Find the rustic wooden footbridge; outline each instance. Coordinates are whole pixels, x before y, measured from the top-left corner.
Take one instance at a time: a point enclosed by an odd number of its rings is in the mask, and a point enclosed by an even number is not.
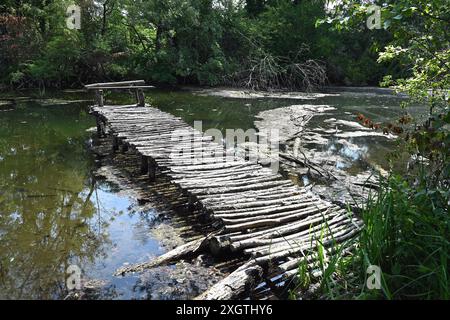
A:
[[[362,222],[349,214],[347,210],[323,200],[306,189],[298,186],[289,180],[256,162],[227,153],[225,146],[191,127],[180,118],[145,104],[143,90],[148,88],[142,80],[116,83],[87,84],[86,89],[96,91],[96,104],[91,109],[91,113],[96,116],[98,134],[103,136],[107,132],[112,141],[113,151],[134,151],[141,157],[141,174],[146,174],[151,182],[161,173],[188,196],[190,205],[199,209],[210,218],[216,230],[200,239],[189,242],[147,263],[118,269],[117,274],[140,270],[176,260],[188,254],[207,250],[214,255],[239,254],[244,263],[221,281],[199,296],[198,299],[224,299],[235,298],[244,292],[271,278],[290,279],[297,274],[299,264],[303,261],[319,277],[321,272],[316,263],[318,242],[331,253],[336,253],[339,244],[354,237],[360,229]],[[103,90],[132,90],[135,94],[137,103],[132,105],[108,105],[104,103]]]

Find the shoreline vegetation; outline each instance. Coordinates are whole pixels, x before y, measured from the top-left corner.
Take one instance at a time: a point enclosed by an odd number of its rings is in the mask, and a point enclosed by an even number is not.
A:
[[[361,86],[357,87],[351,86],[340,86],[336,85],[330,86],[324,86],[311,91],[279,89],[265,90],[256,90],[243,87],[217,86],[212,86],[176,85],[174,86],[167,86],[155,87],[156,90],[163,91],[185,91],[202,96],[216,96],[228,98],[256,99],[259,98],[270,98],[308,100],[327,96],[351,94],[356,95],[393,96],[401,98],[408,98],[407,94],[401,92],[397,92],[394,88],[387,88],[379,86]],[[93,96],[84,88],[47,88],[45,91],[38,88],[12,88],[4,87],[0,89],[0,100],[5,101],[10,101],[20,99],[27,97],[35,99],[43,98],[47,96],[53,97],[55,94],[63,97],[65,93],[70,96],[70,94],[85,94],[90,97]],[[151,96],[153,88],[145,92],[149,98]]]
[[[32,4],[9,1],[0,6],[0,47],[2,51],[0,58],[0,85],[11,88],[76,88],[88,83],[114,81],[139,78],[159,86],[187,85],[215,86],[221,85],[261,90],[279,89],[300,90],[310,90],[330,83],[338,85],[378,85],[386,72],[398,75],[405,73],[393,63],[377,63],[377,48],[383,48],[391,37],[388,31],[383,29],[368,33],[364,24],[353,30],[338,30],[330,24],[318,24],[318,20],[327,19],[326,1],[256,1],[252,0],[236,3],[229,1],[179,0],[138,2],[129,0],[123,1],[111,0],[99,2],[75,1],[80,10],[80,29],[68,29],[66,10],[74,1],[38,1]]]
[[[446,300],[450,299],[449,270],[450,235],[448,210],[449,192],[442,190],[425,190],[423,185],[412,188],[404,177],[392,173],[387,177],[380,177],[380,186],[374,197],[367,200],[366,207],[361,209],[358,215],[365,225],[358,236],[345,243],[336,243],[330,247],[324,247],[320,241],[316,241],[316,262],[309,265],[305,262],[299,263],[295,284],[290,291],[290,298],[325,299],[386,299],[390,300],[401,299],[433,299]],[[380,277],[376,278],[375,272],[380,272]]]

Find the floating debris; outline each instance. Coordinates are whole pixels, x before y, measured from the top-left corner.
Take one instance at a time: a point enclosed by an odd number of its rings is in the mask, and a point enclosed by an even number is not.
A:
[[[267,130],[271,128],[279,128],[280,132],[281,150],[280,156],[281,166],[290,176],[297,175],[300,179],[296,182],[309,187],[314,193],[328,200],[343,206],[350,204],[358,209],[378,185],[379,168],[369,164],[367,156],[369,150],[368,146],[358,142],[357,138],[368,137],[390,140],[395,139],[394,135],[375,131],[365,127],[357,122],[339,118],[335,108],[330,106],[306,105],[296,105],[264,111],[258,114],[254,125],[261,131]],[[321,126],[311,125],[313,117],[321,116],[332,110],[334,116],[323,120]]]
[[[283,99],[306,100],[314,100],[314,99],[332,96],[338,96],[338,94],[326,93],[314,93],[292,92],[272,92],[258,91],[242,90],[226,88],[214,88],[210,89],[190,89],[194,94],[202,96],[215,96],[229,98],[251,99],[264,98]]]

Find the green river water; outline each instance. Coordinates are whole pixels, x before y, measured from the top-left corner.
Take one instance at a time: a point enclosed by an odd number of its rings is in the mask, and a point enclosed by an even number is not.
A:
[[[91,174],[97,165],[89,147],[92,142],[91,135],[87,130],[95,125],[95,120],[88,112],[88,107],[92,104],[91,95],[79,92],[47,93],[43,98],[29,93],[0,95],[0,299],[62,299],[68,294],[65,284],[67,266],[74,264],[79,265],[85,278],[107,280],[109,291],[100,298],[127,299],[164,299],[181,298],[186,296],[160,295],[152,297],[151,290],[143,290],[138,276],[118,278],[112,276],[113,271],[124,264],[144,261],[152,256],[162,254],[165,250],[159,241],[150,235],[151,219],[158,214],[157,209],[138,214],[133,211],[134,200],[119,193],[116,186],[104,181],[99,181]],[[341,95],[320,97],[314,100],[302,100],[260,97],[251,99],[231,98],[216,96],[200,96],[187,91],[155,91],[147,93],[148,102],[165,111],[181,117],[191,124],[196,120],[203,120],[203,129],[252,128],[255,117],[260,111],[297,104],[328,104],[337,108],[334,112],[345,118],[354,120],[355,114],[361,112],[377,121],[385,121],[393,118],[401,112],[400,105],[401,99],[397,97],[345,93]],[[363,138],[356,142],[367,146],[365,157],[385,167],[387,155],[394,144],[383,139]],[[124,103],[133,101],[129,96],[117,95],[106,96],[109,102]],[[319,125],[324,116],[313,120]]]

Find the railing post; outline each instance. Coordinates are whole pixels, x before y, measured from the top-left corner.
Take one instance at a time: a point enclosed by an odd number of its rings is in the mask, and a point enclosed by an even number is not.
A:
[[[134,92],[136,103],[139,107],[139,100],[138,93],[138,89],[135,89]]]
[[[102,122],[97,115],[96,119],[97,131],[98,136],[100,137],[104,136],[104,132],[103,128],[104,124]]]
[[[104,106],[105,100],[103,93],[104,90],[127,90],[135,95],[136,102],[137,106],[144,107],[145,105],[145,97],[143,89],[150,88],[155,88],[152,86],[145,86],[145,80],[138,80],[134,81],[113,82],[103,83],[99,83],[84,85],[87,90],[95,90],[95,98],[97,106],[102,107]]]
[[[138,89],[136,90],[137,100],[138,106],[143,107],[145,106],[145,97],[142,89]]]
[[[95,92],[96,96],[97,104],[99,107],[103,107],[104,103],[103,90],[96,90]]]

